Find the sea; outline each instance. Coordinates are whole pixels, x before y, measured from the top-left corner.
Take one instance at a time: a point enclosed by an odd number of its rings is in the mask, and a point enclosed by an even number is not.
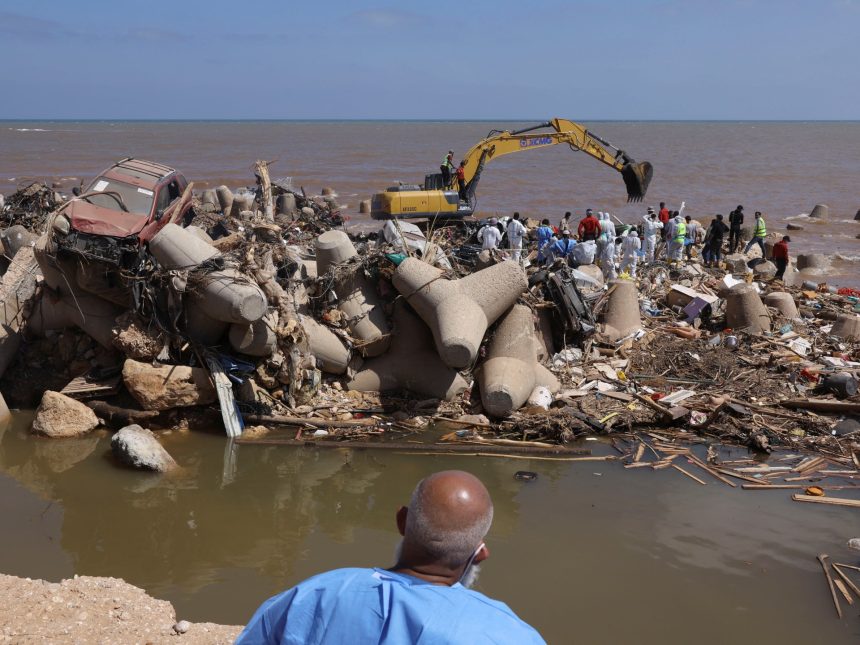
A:
[[[763,212],[769,231],[791,234],[791,253],[827,253],[832,263],[820,278],[830,283],[860,286],[860,166],[860,121],[846,122],[682,122],[586,121],[587,129],[624,150],[637,161],[651,161],[655,175],[643,203],[627,203],[623,181],[617,172],[565,145],[523,151],[493,160],[485,169],[478,190],[477,216],[503,215],[518,211],[527,217],[558,221],[566,210],[581,218],[586,208],[608,211],[630,224],[641,219],[648,205],[657,206],[662,200],[672,210],[685,203],[685,212],[706,225],[717,212],[725,215],[741,204],[750,222],[755,211]],[[418,183],[437,169],[448,149],[454,150],[456,160],[493,129],[522,129],[538,121],[0,121],[0,192],[8,193],[34,179],[48,180],[64,190],[91,178],[116,160],[129,156],[161,162],[179,169],[199,189],[225,184],[235,189],[253,183],[253,162],[268,160],[273,178],[290,180],[294,188],[318,194],[324,186],[334,188],[343,210],[357,223],[359,202],[397,182]],[[819,202],[830,206],[827,219],[811,219],[808,215]],[[803,230],[785,230],[789,223],[801,226]]]

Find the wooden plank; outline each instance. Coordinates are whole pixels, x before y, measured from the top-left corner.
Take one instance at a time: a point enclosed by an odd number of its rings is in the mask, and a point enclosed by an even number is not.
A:
[[[672,467],[680,472],[686,476],[692,479],[702,485],[707,485],[706,482],[692,474],[687,471],[681,467],[675,464],[672,464]]]
[[[860,590],[840,568],[840,567],[844,565],[839,565],[835,563],[832,563],[832,567],[837,574],[852,591],[860,598]]]
[[[549,448],[483,445],[460,443],[433,443],[381,441],[354,441],[350,440],[342,441],[329,439],[311,440],[293,439],[273,437],[249,438],[240,437],[235,442],[241,445],[276,445],[296,447],[310,447],[340,449],[392,450],[411,452],[427,452],[434,451],[440,454],[465,453],[476,454],[520,454],[554,456],[576,456],[591,455],[589,450],[565,448],[561,447]],[[594,457],[594,461],[615,460],[614,456]]]
[[[836,592],[833,580],[826,562],[829,556],[825,554],[820,554],[817,558],[821,565],[826,578],[831,595],[839,618],[842,619],[842,612]]]
[[[817,399],[802,399],[796,400],[781,401],[780,405],[792,409],[802,409],[820,412],[832,412],[852,414],[860,413],[860,403],[845,402]]]
[[[821,504],[843,506],[856,508],[860,508],[860,500],[855,499],[820,497],[805,495],[794,494],[792,497],[793,501],[816,503]]]

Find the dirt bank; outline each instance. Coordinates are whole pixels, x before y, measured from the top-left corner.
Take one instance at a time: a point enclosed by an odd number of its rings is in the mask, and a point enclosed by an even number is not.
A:
[[[7,643],[172,643],[197,644],[232,643],[243,627],[201,623],[187,623],[187,631],[181,634],[173,628],[185,629],[186,624],[177,624],[177,616],[170,602],[152,598],[141,589],[116,578],[79,576],[56,583],[26,579],[0,574],[0,642]]]

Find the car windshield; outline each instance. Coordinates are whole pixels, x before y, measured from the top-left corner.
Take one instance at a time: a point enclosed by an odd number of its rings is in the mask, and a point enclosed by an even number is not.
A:
[[[129,212],[146,216],[150,214],[154,196],[153,191],[143,188],[139,188],[130,184],[112,179],[108,179],[102,176],[97,178],[89,188],[87,192],[101,192],[112,191],[118,193]],[[115,198],[109,195],[94,195],[87,198],[90,203],[116,211],[122,211],[121,207]]]

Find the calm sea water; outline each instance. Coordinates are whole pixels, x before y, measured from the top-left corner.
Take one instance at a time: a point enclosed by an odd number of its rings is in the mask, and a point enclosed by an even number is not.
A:
[[[804,226],[805,230],[791,233],[794,253],[824,251],[834,258],[832,279],[855,281],[860,254],[860,223],[853,220],[860,207],[860,122],[595,122],[586,124],[595,133],[621,147],[636,159],[652,161],[656,173],[644,204],[627,204],[621,175],[564,145],[501,157],[486,168],[478,193],[481,214],[520,212],[535,217],[559,218],[567,209],[579,215],[586,207],[609,210],[628,222],[639,218],[647,206],[663,201],[675,208],[685,199],[689,213],[707,223],[715,212],[727,213],[741,203],[750,216],[757,209],[765,213],[771,230],[784,231],[789,220]],[[271,172],[275,177],[292,177],[294,184],[316,193],[324,186],[335,187],[347,209],[357,211],[358,201],[398,181],[421,182],[426,173],[436,171],[445,151],[453,149],[457,158],[494,128],[520,128],[530,124],[509,122],[24,122],[0,122],[0,190],[7,193],[29,178],[49,178],[66,187],[92,176],[118,158],[135,156],[164,162],[183,171],[199,188],[224,183],[235,188],[253,182],[252,165],[257,158],[274,161]],[[830,205],[830,219],[819,222],[804,217],[817,202]]]

